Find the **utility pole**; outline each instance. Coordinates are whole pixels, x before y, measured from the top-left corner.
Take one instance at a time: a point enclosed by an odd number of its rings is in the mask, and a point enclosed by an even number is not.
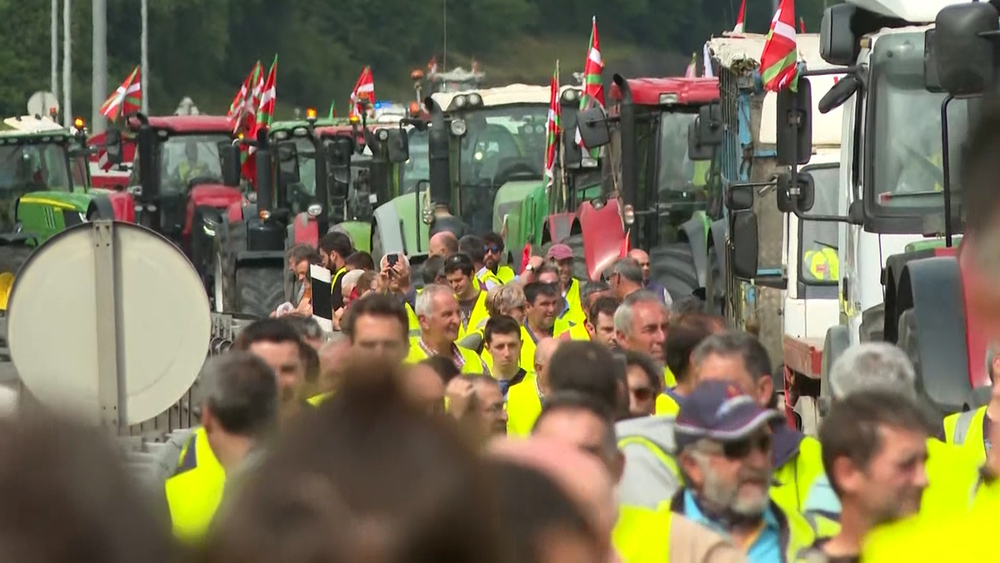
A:
[[[59,96],[59,55],[58,51],[59,45],[59,0],[51,0],[51,10],[50,33],[51,44],[50,65],[51,76],[50,79],[50,91],[55,95],[57,100]]]
[[[92,107],[91,128],[94,133],[99,133],[105,131],[105,120],[101,114],[100,107],[107,97],[107,75],[106,0],[92,0],[92,24],[93,30],[92,63]]]
[[[62,108],[63,122],[64,126],[68,128],[72,126],[73,122],[72,101],[72,56],[71,25],[72,19],[71,0],[64,0],[63,7],[63,91],[64,100]]]
[[[141,84],[141,109],[142,113],[148,115],[149,111],[148,103],[149,93],[148,85],[149,75],[148,52],[148,0],[141,0]]]

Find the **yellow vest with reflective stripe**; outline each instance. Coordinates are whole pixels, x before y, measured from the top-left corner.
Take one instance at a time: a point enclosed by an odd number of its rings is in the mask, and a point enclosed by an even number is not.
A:
[[[483,291],[488,291],[488,286],[487,282],[491,282],[497,286],[505,284],[498,276],[488,269],[485,269],[481,275],[475,277],[477,277],[481,287]]]
[[[421,329],[418,318],[413,309],[408,302],[404,302],[404,307],[405,307],[408,319],[408,335],[410,339],[419,338]]]
[[[482,374],[489,369],[482,360],[480,356],[474,351],[457,345],[460,354],[464,361],[464,365],[460,371],[467,374]],[[429,358],[429,356],[420,345],[411,345],[405,363],[412,364],[418,363],[423,360]]]
[[[515,274],[512,268],[508,266],[504,265],[499,265],[497,271],[496,276],[502,284],[508,283],[514,280]]]
[[[775,469],[773,476],[774,483],[770,489],[770,497],[787,512],[801,512],[804,508],[807,496],[814,483],[825,473],[822,462],[821,447],[819,441],[806,435],[800,443],[798,453],[789,459],[781,466]],[[829,533],[829,529],[819,531]]]
[[[983,406],[978,409],[950,415],[944,419],[944,427],[946,443],[965,449],[975,456],[981,462],[985,462],[986,457],[985,438],[983,434],[983,426],[987,408]]]
[[[200,427],[182,451],[182,460],[180,472],[167,480],[164,486],[171,517],[174,534],[180,539],[186,541],[196,541],[202,538],[206,532],[222,499],[226,481],[225,472],[209,446],[206,432]]]
[[[669,503],[664,503],[655,510],[637,506],[623,505],[619,507],[618,517],[612,535],[612,543],[615,550],[624,563],[668,563],[670,559],[670,546],[671,526],[673,514],[669,508]]]
[[[676,378],[668,366],[664,366],[663,371],[663,381],[666,388],[672,388],[676,386]]]
[[[337,270],[331,280],[331,295],[338,281],[346,272],[346,266]],[[342,296],[346,301],[346,296]]]
[[[508,435],[512,436],[525,437],[529,436],[535,422],[541,412],[541,401],[537,392],[536,375],[530,371],[520,383],[511,387],[508,392],[506,405],[508,417]]]
[[[566,333],[569,333],[569,338],[572,340],[579,340],[584,341],[591,340],[590,334],[583,323],[576,324],[560,319],[556,319],[554,326],[554,334],[556,338],[560,337]]]
[[[819,251],[813,250],[807,251],[804,256],[804,265],[814,280],[830,281],[839,279],[839,259],[836,251],[831,248],[826,247]]]
[[[462,323],[459,328],[458,341],[471,333],[475,332],[480,323],[485,324],[485,321],[489,319],[489,312],[486,306],[486,300],[487,294],[485,291],[481,291],[471,311],[468,323]]]

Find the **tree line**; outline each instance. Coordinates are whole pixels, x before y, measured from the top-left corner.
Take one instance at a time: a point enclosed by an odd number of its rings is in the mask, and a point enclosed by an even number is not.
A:
[[[619,50],[633,58],[663,59],[668,62],[647,72],[677,73],[708,36],[732,28],[741,0],[339,0],[330,3],[311,0],[149,0],[149,71],[147,92],[152,113],[171,113],[183,96],[190,96],[204,113],[224,112],[251,65],[260,58],[266,66],[278,52],[278,118],[286,117],[292,107],[319,106],[324,111],[333,98],[342,108],[362,67],[372,65],[378,97],[402,99],[413,95],[408,76],[413,68],[423,68],[433,55],[441,61],[446,13],[449,67],[476,59],[489,72],[543,84],[552,68],[548,61],[528,61],[516,49],[527,40],[543,47],[551,42],[573,45],[574,60],[563,63],[570,71],[582,66],[592,15],[597,17],[602,46],[611,54]],[[50,1],[0,0],[0,54],[6,64],[0,65],[0,113],[5,116],[22,114],[31,92],[50,89]],[[140,61],[141,14],[138,0],[107,0],[108,90],[113,90]],[[74,113],[87,117],[91,116],[92,8],[90,0],[73,0],[71,10]],[[747,0],[747,31],[766,33],[773,11],[773,0]],[[797,9],[810,31],[818,31],[824,0],[797,0]],[[611,55],[606,70],[612,70],[618,61]]]

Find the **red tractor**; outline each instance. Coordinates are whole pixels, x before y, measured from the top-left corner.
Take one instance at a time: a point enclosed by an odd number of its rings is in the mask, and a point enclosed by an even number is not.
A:
[[[137,113],[128,118],[125,132],[113,130],[107,132],[105,140],[108,159],[113,165],[121,163],[125,136],[137,146],[136,157],[127,188],[136,198],[136,221],[164,235],[181,247],[206,279],[211,267],[212,239],[200,228],[207,216],[221,218],[231,204],[244,201],[239,185],[239,168],[238,153],[233,145],[234,140],[232,123],[224,116],[196,115],[149,117]]]
[[[712,146],[693,154],[689,137],[701,121],[707,127],[719,100],[718,80],[714,78],[640,78],[627,80],[616,74],[611,91],[612,105],[607,120],[602,117],[599,109],[582,112],[578,118],[585,143],[590,148],[610,143],[610,150],[603,160],[606,173],[601,199],[581,203],[578,213],[583,232],[585,254],[591,277],[620,255],[628,235],[629,247],[647,250],[651,258],[652,278],[663,284],[675,298],[695,293],[706,285],[714,265],[709,252],[709,236],[717,219],[724,233],[722,193],[717,182],[712,182]],[[618,121],[618,127],[611,136],[608,121]]]

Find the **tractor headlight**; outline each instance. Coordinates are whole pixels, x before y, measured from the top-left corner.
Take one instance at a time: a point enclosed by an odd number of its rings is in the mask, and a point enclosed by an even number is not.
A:
[[[659,103],[662,105],[673,105],[678,103],[679,98],[677,93],[664,93],[659,95]]]
[[[626,205],[623,210],[623,220],[626,225],[630,226],[635,222],[635,218],[634,209],[632,205]]]
[[[378,139],[383,142],[387,141],[388,137],[388,132],[386,129],[382,129],[378,131]]]
[[[568,89],[562,93],[562,101],[568,103],[576,102],[579,98],[579,94],[578,90],[574,89]]]
[[[466,122],[462,119],[455,119],[451,120],[450,129],[453,136],[461,137],[465,135],[467,131],[467,126]]]
[[[468,95],[468,103],[472,106],[480,106],[483,104],[483,100],[480,94],[476,93]]]
[[[318,217],[322,212],[322,206],[319,204],[312,204],[308,206],[307,211],[308,215],[312,217]]]
[[[456,109],[460,109],[466,106],[468,99],[463,95],[459,95],[454,98],[452,104]]]

